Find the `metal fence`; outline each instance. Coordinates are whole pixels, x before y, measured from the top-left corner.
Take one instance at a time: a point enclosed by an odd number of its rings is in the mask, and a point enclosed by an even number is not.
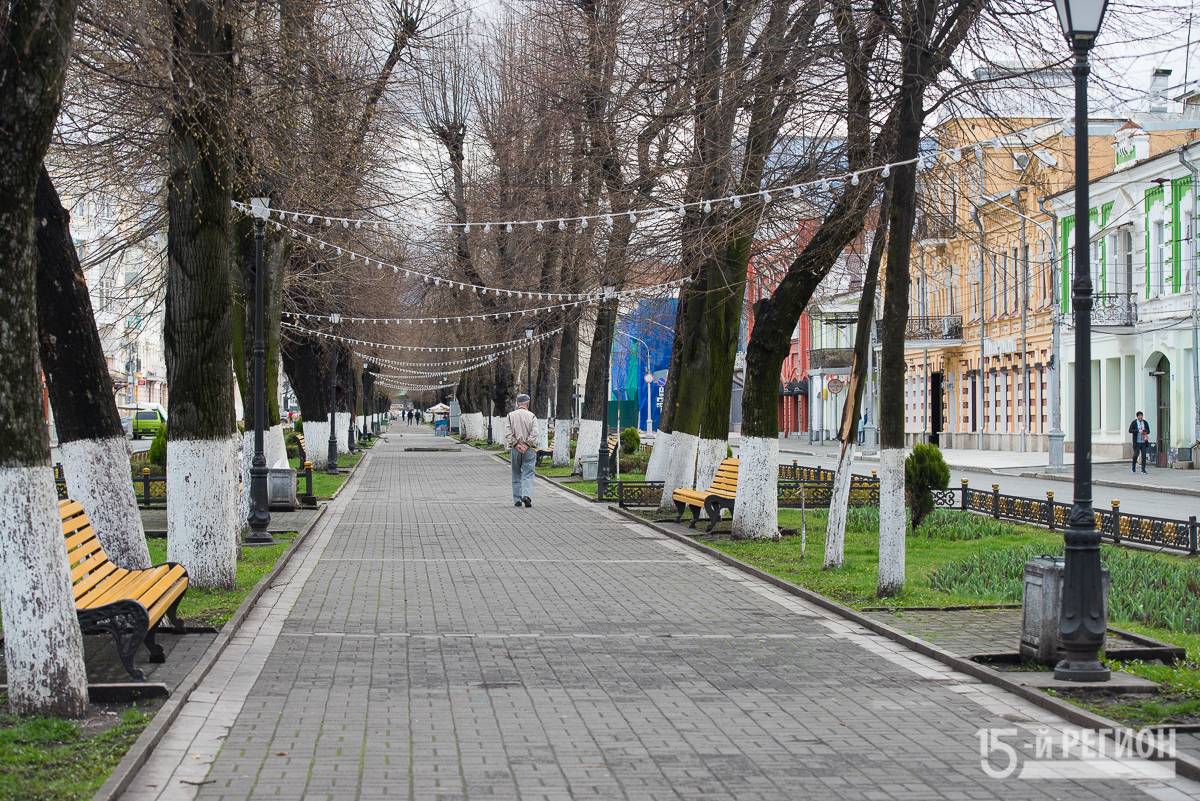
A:
[[[971,488],[965,479],[959,486],[933,492],[937,508],[954,509],[1047,528],[1052,531],[1067,528],[1073,504],[1055,500],[1054,491],[1048,491],[1045,498],[1032,498],[1001,493],[999,484],[992,484],[990,491]],[[1197,554],[1200,550],[1200,525],[1194,515],[1185,520],[1164,518],[1121,512],[1119,501],[1114,500],[1109,508],[1094,508],[1095,524],[1103,539],[1118,544],[1125,543]],[[834,470],[794,464],[779,467],[778,502],[783,508],[828,508],[833,494]],[[662,482],[610,482],[604,500],[616,501],[622,508],[654,508],[660,505],[663,488]],[[879,505],[879,482],[873,471],[871,476],[854,474],[850,489],[850,504],[858,506]]]
[[[152,475],[150,468],[146,467],[141,470],[140,474],[131,476],[138,507],[149,509],[166,507],[167,488],[165,475]],[[312,484],[313,471],[311,462],[305,462],[303,469],[297,471],[298,495],[302,505],[315,505],[316,500],[313,495]],[[62,466],[59,462],[53,466],[57,496],[59,500],[65,500],[70,496]]]

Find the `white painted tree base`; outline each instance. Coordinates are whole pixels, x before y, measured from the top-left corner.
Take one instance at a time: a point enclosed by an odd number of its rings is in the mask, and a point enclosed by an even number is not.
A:
[[[584,457],[597,457],[599,453],[602,430],[602,424],[601,420],[581,419],[578,432],[574,457],[575,470],[578,471]]]
[[[88,701],[82,639],[75,609],[53,474],[48,464],[35,467],[0,467],[0,609],[3,625],[8,699],[13,711],[20,715],[45,714],[79,717],[86,711]]]
[[[282,425],[273,425],[265,433],[265,442],[264,446],[267,466],[271,468],[289,468],[285,438]]]
[[[60,443],[59,448],[67,487],[71,498],[82,504],[104,549],[113,563],[127,569],[148,568],[151,563],[135,492],[130,477],[129,447],[124,435],[101,439],[87,439]]]
[[[254,435],[252,430],[242,434],[242,446],[239,453],[240,475],[237,527],[239,537],[243,536],[249,527],[248,521],[251,497],[251,484],[250,471],[253,462],[254,444]],[[264,437],[264,452],[265,448],[265,435]]]
[[[549,450],[549,419],[545,418],[538,418],[537,421],[538,430],[537,445],[538,450]]]
[[[507,418],[503,416],[494,416],[491,418],[492,424],[492,438],[495,443],[504,444],[507,428]],[[483,435],[486,440],[486,428]]]
[[[571,420],[556,420],[554,428],[554,442],[552,464],[559,467],[566,466],[571,463],[570,438],[571,426]]]
[[[664,486],[660,508],[673,510],[675,507],[670,497],[677,488],[694,488],[696,461],[700,438],[694,434],[679,432],[673,432],[669,466],[664,477]]]
[[[464,436],[468,439],[480,439],[484,438],[486,434],[484,430],[483,414],[480,412],[469,412],[464,414],[460,415],[460,427]]]
[[[880,596],[891,596],[902,590],[905,582],[905,558],[907,511],[905,505],[905,450],[901,448],[881,449],[878,472],[880,497],[880,526],[878,587],[877,591]]]
[[[697,452],[697,462],[695,480],[695,487],[703,489],[711,486],[721,462],[727,457],[728,449],[728,443],[726,439],[706,439],[702,438],[699,442]]]
[[[351,416],[349,412],[337,412],[335,416],[335,420],[338,454],[342,454],[349,453],[349,446],[348,431],[351,421]]]
[[[738,484],[735,503],[732,534],[735,538],[756,539],[778,539],[778,466],[779,444],[777,437],[743,437],[740,444]]]
[[[240,465],[237,456],[240,437],[235,436],[208,440],[168,440],[167,497],[168,560],[182,563],[188,571],[190,584],[197,587],[232,588],[235,582],[239,524],[237,520]]]
[[[824,564],[825,569],[839,568],[844,564],[845,534],[848,512],[849,495],[853,468],[853,444],[841,444],[838,464],[836,469],[827,524]]]
[[[670,462],[672,443],[672,433],[659,431],[655,436],[654,442],[647,465],[646,476],[646,481],[663,481]]]
[[[328,448],[329,426],[328,421],[317,421],[311,422],[305,421],[303,425],[303,434],[305,441],[306,458],[312,462],[314,469],[324,469],[328,464]]]

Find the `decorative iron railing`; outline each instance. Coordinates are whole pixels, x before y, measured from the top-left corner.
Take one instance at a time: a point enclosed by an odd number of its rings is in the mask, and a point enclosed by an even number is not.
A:
[[[1061,531],[1068,525],[1072,504],[1054,500],[1054,491],[1048,491],[1045,498],[1032,498],[1001,493],[998,484],[993,484],[990,491],[971,488],[965,479],[958,486],[934,492],[935,506],[954,509]],[[1200,553],[1200,524],[1194,515],[1185,520],[1123,513],[1117,500],[1110,507],[1094,509],[1096,525],[1102,539],[1118,544],[1124,543],[1185,552],[1192,554]],[[793,464],[779,466],[778,501],[781,508],[828,508],[833,494],[834,472],[825,468]],[[659,506],[663,487],[662,482],[613,482],[616,501],[624,508],[651,508]],[[856,506],[879,505],[879,482],[873,470],[871,475],[854,474],[850,489],[850,504]]]
[[[808,350],[809,366],[810,370],[847,368],[851,366],[854,352],[853,348],[820,348]]]
[[[167,492],[166,475],[152,475],[149,467],[145,467],[138,474],[131,477],[138,508],[165,508],[167,501]],[[311,462],[305,462],[302,469],[297,471],[298,492],[302,506],[315,507],[317,502],[312,489],[313,471]],[[57,463],[53,467],[57,497],[60,501],[70,497],[62,465]],[[612,500],[617,500],[614,493]]]
[[[1137,310],[1136,297],[1134,293],[1096,293],[1092,295],[1093,301],[1091,316],[1092,323],[1098,325],[1133,326],[1137,321]]]
[[[909,317],[906,325],[905,336],[905,341],[944,341],[949,342],[963,340],[963,323],[961,315],[946,315],[942,316]],[[876,320],[876,334],[881,340],[884,335],[881,320]]]

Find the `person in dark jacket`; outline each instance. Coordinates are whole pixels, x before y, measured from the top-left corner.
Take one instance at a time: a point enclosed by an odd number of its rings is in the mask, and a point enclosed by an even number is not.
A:
[[[1148,421],[1144,420],[1143,412],[1138,411],[1135,418],[1131,423],[1128,430],[1132,437],[1133,450],[1132,471],[1136,473],[1139,456],[1141,460],[1142,472],[1147,474],[1146,465],[1148,448],[1149,450],[1151,429]]]

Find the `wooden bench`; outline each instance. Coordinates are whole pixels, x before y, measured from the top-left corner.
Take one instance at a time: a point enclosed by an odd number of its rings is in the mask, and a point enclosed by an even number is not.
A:
[[[700,511],[704,511],[710,521],[707,531],[711,532],[721,518],[722,510],[728,508],[732,514],[737,488],[739,464],[739,458],[728,458],[721,462],[711,485],[706,490],[697,490],[685,488],[676,489],[671,496],[677,510],[676,522],[680,522],[685,510],[691,509],[693,518],[689,528],[694,528],[699,519]]]
[[[111,633],[124,668],[136,680],[144,680],[144,673],[133,665],[133,658],[139,643],[144,643],[150,652],[150,663],[165,662],[163,648],[155,642],[155,633],[164,616],[170,620],[176,632],[182,633],[185,627],[177,615],[177,608],[188,586],[188,576],[184,567],[173,562],[144,569],[129,570],[118,567],[110,561],[96,535],[86,513],[78,502],[68,499],[60,502],[59,507],[79,624],[84,634]]]

